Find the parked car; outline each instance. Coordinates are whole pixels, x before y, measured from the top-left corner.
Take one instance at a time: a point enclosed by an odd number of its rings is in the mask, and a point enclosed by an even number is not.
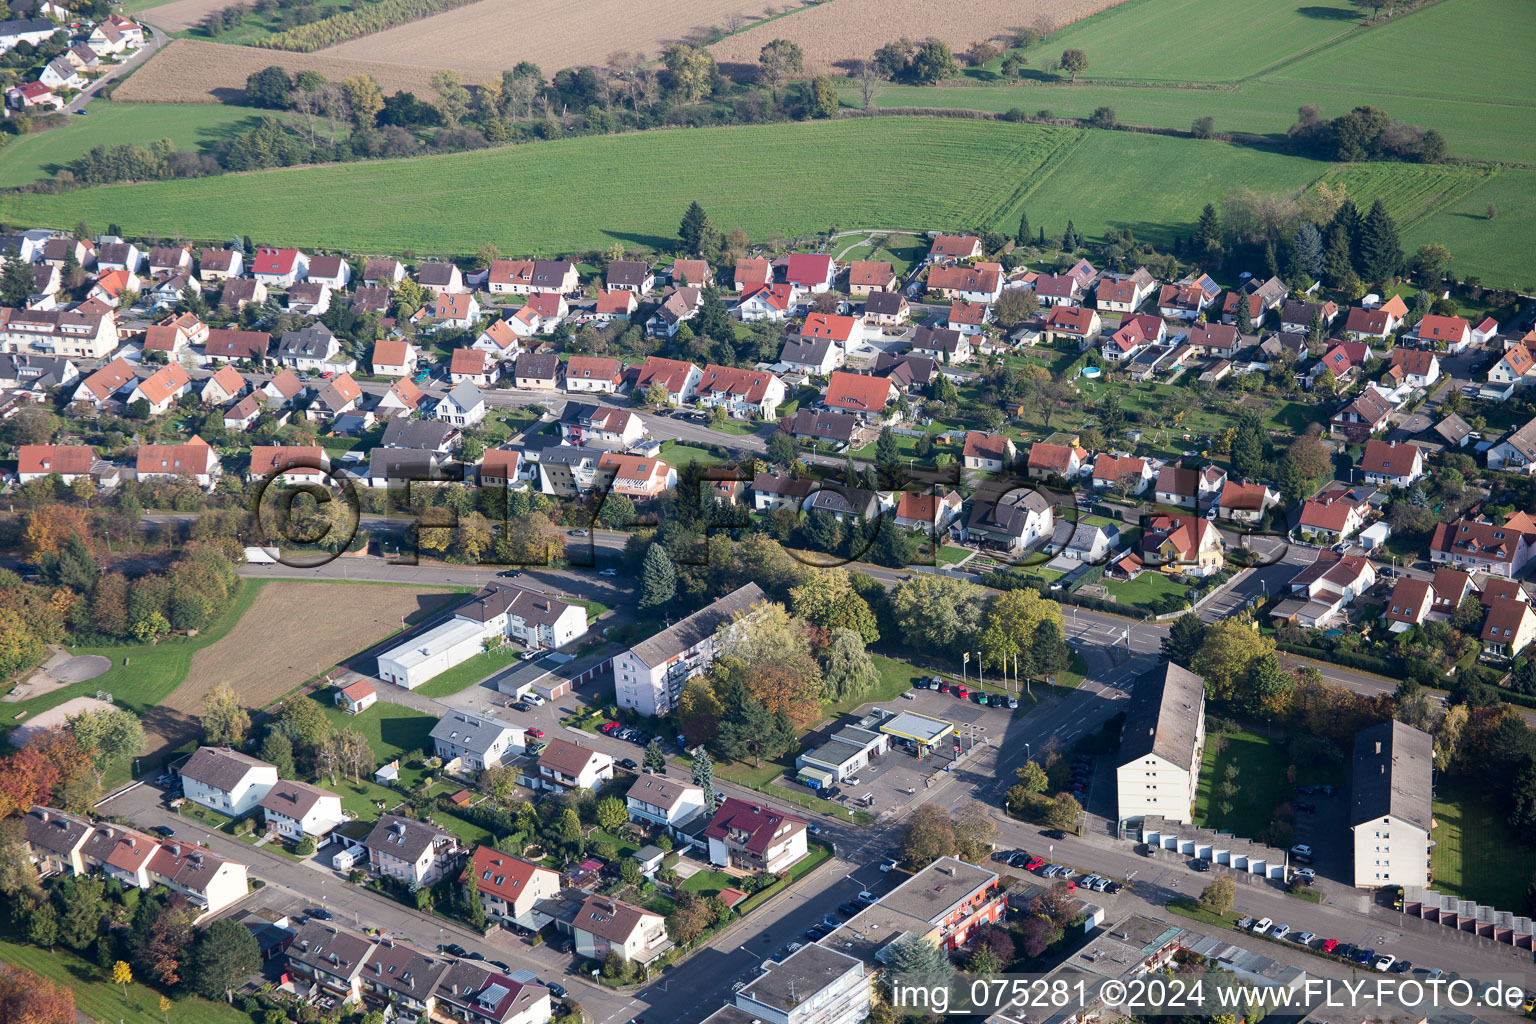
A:
[[[161,825],[151,827],[150,831],[165,838],[172,838],[175,834],[175,830],[169,826]]]
[[[1100,875],[1092,874],[1081,880],[1080,884],[1082,888],[1088,889],[1092,889],[1095,883],[1100,880]]]
[[[1254,934],[1266,934],[1273,924],[1271,919],[1265,917],[1260,919],[1253,924],[1251,929]]]
[[[1372,962],[1376,956],[1376,951],[1372,948],[1367,949],[1357,949],[1351,958],[1355,962],[1363,965]]]
[[[525,730],[525,735],[534,738],[543,738],[546,734],[542,729],[535,727],[531,727]]]
[[[1018,698],[1012,695],[1006,695],[1006,706],[1010,709],[1017,709],[1019,706]]]
[[[884,873],[889,873],[897,868],[898,862],[893,859],[887,859],[880,864],[880,870]]]
[[[1311,846],[1306,844],[1296,844],[1291,847],[1290,852],[1291,856],[1301,863],[1310,863],[1313,857],[1313,850]]]
[[[1112,895],[1121,891],[1123,887],[1123,884],[1117,881],[1110,881],[1105,887],[1104,891],[1108,894]]]
[[[1250,930],[1256,920],[1251,917],[1245,916],[1236,921],[1236,927],[1241,930]]]
[[[638,769],[638,765],[632,758],[622,758],[618,763],[621,767],[632,771]]]
[[[1095,891],[1107,891],[1109,886],[1112,884],[1112,880],[1106,877],[1100,877],[1095,883],[1093,887]]]
[[[853,917],[862,911],[863,907],[853,902],[845,902],[839,906],[838,910],[847,917]]]
[[[1276,924],[1270,932],[1271,937],[1277,939],[1283,939],[1290,931],[1290,927],[1286,924]]]
[[[940,683],[939,688],[939,692],[944,693],[950,693],[953,685],[946,681]]]
[[[600,571],[601,576],[609,577],[618,576],[618,571],[613,568],[606,568]]]
[[[537,693],[529,693],[523,698],[526,702],[536,707],[542,706],[547,703],[546,699]]]
[[[440,951],[450,954],[456,957],[464,957],[467,953],[467,949],[456,943],[450,943],[440,947]]]
[[[328,921],[332,919],[333,915],[325,907],[317,907],[310,910],[308,916],[321,920]]]
[[[970,700],[974,703],[981,705],[987,705],[989,698],[987,694],[980,690],[970,692]]]
[[[1037,857],[1030,857],[1024,865],[1025,870],[1032,871],[1036,871],[1042,867],[1045,863],[1043,858]]]
[[[1050,829],[1041,830],[1040,835],[1055,840],[1065,840],[1067,836],[1065,832],[1059,829]]]
[[[553,996],[559,999],[564,999],[567,995],[567,989],[563,986],[557,983],[551,982],[544,982],[543,985]]]
[[[1302,932],[1292,936],[1293,941],[1304,946],[1309,946],[1316,937],[1314,932]]]
[[[1390,970],[1396,962],[1396,957],[1391,954],[1382,954],[1373,961],[1371,965],[1375,970],[1385,972]]]
[[[970,691],[966,685],[963,684],[952,687],[951,692],[953,695],[961,699],[965,699],[969,697]]]
[[[1316,873],[1314,868],[1302,868],[1293,873],[1293,879],[1299,879],[1305,884],[1310,885],[1315,881]]]
[[[496,966],[505,973],[509,973],[513,970],[508,963],[498,960],[490,960],[489,962],[492,966]]]
[[[517,700],[508,705],[511,709],[521,712],[528,712],[533,710],[533,706],[525,701],[521,700]]]
[[[860,892],[855,898],[857,902],[865,906],[873,905],[879,901],[879,898],[875,896],[872,892],[866,890]]]
[[[1206,872],[1210,871],[1212,866],[1210,860],[1203,858],[1196,858],[1191,863],[1191,868],[1197,872]]]
[[[1063,866],[1058,874],[1058,877],[1069,879],[1074,878],[1077,874],[1075,869],[1068,866]]]
[[[1323,940],[1320,946],[1321,951],[1325,953],[1334,953],[1339,945],[1338,941],[1334,939],[1329,938]]]

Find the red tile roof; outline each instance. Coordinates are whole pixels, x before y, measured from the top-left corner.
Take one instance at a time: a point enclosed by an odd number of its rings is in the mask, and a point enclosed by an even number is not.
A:
[[[680,393],[695,367],[689,362],[654,356],[649,356],[642,365],[635,386],[637,391],[642,391],[655,381],[661,382],[670,393]]]
[[[23,474],[56,473],[63,475],[87,474],[96,459],[95,451],[88,446],[40,445],[22,445],[19,451],[18,472]]]
[[[450,374],[468,374],[477,375],[485,373],[489,355],[486,351],[475,349],[461,348],[453,350],[450,366]]]
[[[293,272],[296,266],[299,253],[297,249],[280,249],[260,248],[252,260],[251,269],[253,273],[273,275],[286,275]]]
[[[892,398],[894,387],[889,379],[868,376],[841,371],[834,371],[826,391],[824,403],[829,410],[851,410],[867,412],[881,412]]]
[[[857,318],[835,314],[813,313],[808,315],[800,333],[802,337],[817,338],[829,338],[838,342],[848,342],[858,324]]]
[[[707,838],[725,840],[729,837],[733,843],[756,855],[764,854],[777,838],[805,828],[807,823],[802,819],[785,814],[760,804],[751,804],[734,797],[727,797],[715,814],[703,833]]]
[[[785,280],[789,283],[808,287],[825,282],[831,278],[833,262],[831,255],[819,254],[797,254],[789,255],[787,262]]]
[[[764,371],[748,370],[711,364],[705,367],[698,389],[701,393],[706,392],[737,396],[749,402],[761,402],[775,376]]]
[[[734,279],[737,286],[766,283],[772,278],[772,264],[766,259],[753,258],[749,259],[739,259],[736,264]]]
[[[1373,438],[1367,442],[1360,465],[1364,472],[1397,477],[1406,477],[1413,473],[1416,465],[1422,465],[1422,456],[1419,447],[1406,443],[1391,443]]]

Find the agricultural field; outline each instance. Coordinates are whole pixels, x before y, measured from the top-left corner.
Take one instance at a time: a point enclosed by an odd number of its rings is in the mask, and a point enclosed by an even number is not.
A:
[[[1482,176],[1483,169],[1421,168],[1385,164],[1341,169],[1315,160],[1214,141],[945,118],[882,118],[589,137],[450,155],[329,167],[283,169],[230,176],[87,189],[56,195],[7,195],[0,199],[0,219],[14,225],[59,227],[114,222],[133,235],[223,238],[237,232],[366,252],[466,253],[490,239],[504,251],[543,255],[606,247],[616,240],[641,248],[669,248],[683,209],[696,198],[724,230],[740,227],[757,239],[776,233],[792,238],[838,226],[912,232],[939,226],[1014,229],[1021,209],[1050,235],[1061,232],[1069,219],[1091,239],[1110,227],[1131,229],[1136,237],[1165,244],[1191,229],[1203,204],[1220,199],[1236,182],[1260,192],[1295,193],[1327,175],[1348,174],[1362,206],[1378,195],[1397,196],[1425,221],[1411,228],[1406,241],[1419,245],[1444,218],[1421,193],[1435,189],[1458,212],[1495,185],[1503,200],[1498,221],[1468,223],[1497,229],[1486,244],[1464,224],[1446,244],[1473,259],[1487,285],[1523,283],[1530,270],[1518,240],[1534,216],[1528,201],[1519,201],[1517,182],[1529,183],[1529,172],[1508,171],[1463,194],[1463,176]],[[785,181],[781,167],[804,168],[799,180]],[[514,182],[521,201],[503,201]]]
[[[1533,229],[1529,219],[1536,190],[1536,171],[1529,168],[1503,168],[1480,186],[1439,209],[1404,232],[1403,241],[1408,250],[1434,241],[1447,246],[1453,255],[1452,271],[1461,278],[1480,276],[1485,284],[1510,284],[1528,293],[1536,289],[1536,269],[1530,259]],[[1490,204],[1496,209],[1495,220],[1486,219]]]
[[[124,143],[142,145],[156,139],[169,138],[178,150],[199,151],[214,143],[254,129],[260,117],[276,113],[252,108],[205,104],[131,104],[100,102],[91,104],[89,116],[68,118],[64,126],[13,138],[0,152],[0,188],[18,186],[47,178],[97,145],[112,146]]]
[[[146,14],[144,20],[174,35],[182,37],[195,34],[198,38],[208,38],[196,28],[206,15],[229,6],[228,0],[172,0],[172,2],[156,7]],[[279,12],[275,8],[267,11],[249,11],[239,24],[227,28],[216,40],[222,44],[250,45],[278,31]],[[315,7],[328,17],[346,10],[350,6],[346,0],[315,0]]]
[[[939,37],[958,53],[976,42],[1010,38],[1015,30],[1042,21],[1058,27],[1086,18],[1112,5],[1115,0],[1047,0],[1024,7],[1009,0],[973,0],[969,3],[946,5],[941,14],[930,0],[835,0],[796,13],[790,17],[744,31],[709,47],[727,72],[741,65],[755,65],[762,47],[775,38],[787,38],[801,45],[808,73],[843,74],[854,61],[869,58],[878,47],[904,37],[918,40]]]
[[[386,93],[404,90],[429,95],[432,68],[396,64],[381,60],[337,58],[326,52],[307,54],[275,51],[182,38],[173,40],[120,85],[112,95],[115,100],[130,103],[243,103],[246,77],[275,63],[294,74],[311,69],[336,82],[358,73],[370,74]],[[92,104],[93,112],[102,104]]]
[[[425,619],[459,595],[439,589],[321,582],[272,580],[266,584],[249,609],[221,640],[195,653],[187,680],[163,700],[146,723],[151,751],[166,743],[173,747],[192,733],[205,694],[221,683],[228,683],[250,709],[263,708],[343,659],[398,631],[403,617],[408,621]]]
[[[548,76],[562,68],[578,65],[603,65],[614,51],[639,52],[652,59],[669,42],[680,40],[694,32],[762,17],[763,7],[748,0],[660,0],[642,5],[623,0],[593,0],[575,7],[560,0],[484,0],[329,48],[320,53],[339,59],[379,60],[432,70],[447,67],[461,72],[469,83],[499,81],[501,73],[524,59],[539,64]]]
[[[1112,106],[1123,123],[1186,128],[1196,117],[1212,116],[1218,130],[1269,134],[1281,140],[1301,105],[1314,104],[1328,117],[1362,104],[1374,105],[1403,120],[1443,132],[1454,155],[1474,160],[1536,161],[1536,135],[1509,130],[1527,117],[1532,95],[1515,84],[1536,82],[1536,23],[1520,0],[1445,0],[1377,26],[1362,26],[1352,7],[1339,2],[1298,8],[1217,0],[1133,0],[1069,28],[1029,51],[1024,84],[1002,85],[994,61],[938,88],[884,86],[875,99],[877,107],[1049,111],[1057,117],[1086,117],[1100,106]],[[1427,77],[1408,55],[1450,45],[1487,56],[1457,75]],[[1238,39],[1208,46],[1211,29],[1240,14],[1244,29],[1255,16],[1265,23],[1279,19],[1285,27],[1255,36],[1273,44],[1261,54]],[[1083,49],[1091,65],[1076,85],[1037,70],[1067,47]],[[1199,47],[1187,45],[1190,19],[1201,24]],[[857,105],[856,88],[844,88],[844,103]],[[1488,24],[1502,25],[1507,31],[1485,33]]]

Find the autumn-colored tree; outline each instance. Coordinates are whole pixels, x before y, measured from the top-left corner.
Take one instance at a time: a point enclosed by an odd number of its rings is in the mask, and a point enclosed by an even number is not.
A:
[[[112,974],[112,982],[120,985],[126,1000],[126,985],[133,980],[130,964],[120,960],[113,965]]]
[[[1250,621],[1239,619],[1226,619],[1210,627],[1201,646],[1191,665],[1192,670],[1204,679],[1208,698],[1220,702],[1231,702],[1237,694],[1241,684],[1247,680],[1250,669],[1259,658],[1275,652],[1274,641],[1258,632]]]
[[[60,504],[47,504],[30,513],[23,535],[24,548],[32,558],[59,553],[73,537],[88,539],[90,534],[84,510],[76,506]]]
[[[903,860],[914,870],[920,870],[938,858],[955,855],[956,849],[956,838],[954,826],[946,810],[933,804],[924,804],[916,809],[909,817],[903,831],[900,849]]]
[[[0,760],[0,818],[22,813],[35,804],[49,804],[59,777],[59,769],[38,747],[30,745]]]
[[[73,993],[68,987],[58,984],[35,973],[13,965],[0,968],[0,1020],[12,1024],[76,1024],[76,1011]]]

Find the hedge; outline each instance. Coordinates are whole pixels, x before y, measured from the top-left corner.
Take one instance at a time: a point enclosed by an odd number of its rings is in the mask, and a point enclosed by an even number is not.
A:
[[[1321,648],[1277,641],[1276,648],[1283,652],[1373,673],[1390,678],[1404,678],[1405,670],[1401,660],[1348,651],[1331,651]]]
[[[475,2],[475,0],[381,0],[373,4],[274,34],[257,42],[257,46],[294,52],[313,52],[345,41],[381,31]]]

